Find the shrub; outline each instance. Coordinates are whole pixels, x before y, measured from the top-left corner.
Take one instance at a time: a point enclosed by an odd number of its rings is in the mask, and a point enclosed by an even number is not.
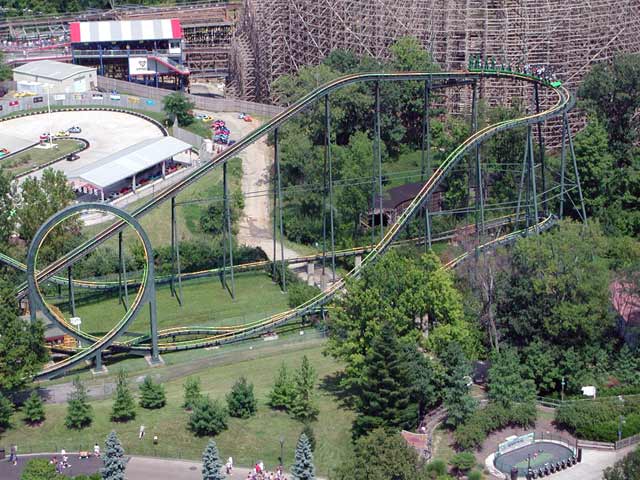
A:
[[[208,396],[200,399],[194,408],[190,416],[188,425],[190,430],[198,436],[214,436],[227,428],[227,413],[222,404],[218,401],[212,401]]]
[[[162,408],[166,403],[166,398],[164,388],[161,384],[153,382],[151,376],[147,375],[140,387],[141,398],[140,399],[140,406],[147,409],[155,409]]]
[[[248,383],[245,377],[241,377],[238,381],[236,381],[231,390],[226,396],[229,414],[230,416],[240,418],[248,418],[255,414],[257,410],[257,402],[254,395],[253,384]]]
[[[475,466],[476,462],[474,454],[470,452],[460,452],[453,456],[449,464],[456,470],[461,473],[465,473]]]
[[[0,431],[7,429],[11,424],[11,418],[14,412],[14,406],[10,400],[0,393]]]
[[[623,437],[631,436],[640,432],[640,401],[636,398],[625,398],[623,402],[616,398],[596,401],[581,401],[564,404],[556,412],[556,421],[561,427],[565,428],[579,438],[595,441],[613,442],[617,440],[620,416],[624,416],[624,422],[622,430]]]
[[[200,381],[199,377],[190,377],[185,381],[184,386],[184,399],[183,408],[188,410],[192,410],[196,404],[202,397],[200,386]]]
[[[65,420],[65,425],[71,429],[81,429],[88,426],[92,423],[93,415],[93,410],[88,401],[86,390],[79,377],[76,377],[73,382],[74,390],[69,396],[67,412]]]
[[[25,422],[31,425],[35,425],[41,423],[45,419],[45,415],[44,408],[42,400],[35,389],[27,400],[24,405],[24,416]]]
[[[21,480],[62,480],[64,477],[56,473],[54,465],[49,463],[48,459],[33,459],[28,461],[20,477]]]
[[[482,473],[479,471],[475,470],[468,473],[467,478],[469,480],[482,480]]]

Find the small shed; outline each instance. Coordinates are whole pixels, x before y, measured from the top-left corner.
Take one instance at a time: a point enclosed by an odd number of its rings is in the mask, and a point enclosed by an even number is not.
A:
[[[80,93],[92,90],[97,87],[97,75],[96,68],[86,66],[70,64],[49,60],[42,60],[28,63],[13,69],[13,78],[18,87],[18,91],[27,91],[39,94],[45,94],[50,90],[50,94],[73,93]]]

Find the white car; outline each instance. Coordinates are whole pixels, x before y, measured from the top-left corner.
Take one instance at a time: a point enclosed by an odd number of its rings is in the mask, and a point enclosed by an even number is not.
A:
[[[118,101],[122,98],[121,97],[119,94],[115,93],[111,93],[110,96],[110,100]]]

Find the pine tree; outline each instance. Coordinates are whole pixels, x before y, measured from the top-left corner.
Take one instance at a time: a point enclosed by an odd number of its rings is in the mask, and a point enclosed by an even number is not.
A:
[[[124,451],[118,438],[115,432],[113,430],[107,437],[105,445],[105,451],[102,457],[104,466],[101,470],[102,480],[125,480],[125,471],[126,465],[124,457]]]
[[[413,386],[394,328],[389,324],[384,324],[379,334],[374,337],[369,350],[365,358],[366,369],[358,397],[356,407],[358,415],[353,425],[353,433],[356,438],[378,427],[391,427],[397,429],[407,428],[415,423],[417,414],[416,408],[411,402]]]
[[[209,435],[214,436],[227,428],[227,413],[223,405],[218,400],[212,401],[208,396],[200,399],[193,409],[189,419],[189,429],[197,435],[202,436]]]
[[[31,425],[36,425],[44,421],[45,417],[44,406],[41,398],[34,389],[29,397],[25,403],[23,408],[24,412],[24,416],[25,422]]]
[[[155,409],[162,408],[166,403],[166,397],[163,385],[153,382],[151,376],[147,375],[140,387],[141,398],[140,399],[140,406],[147,409]]]
[[[188,410],[192,410],[196,404],[202,397],[200,385],[200,377],[188,377],[184,384],[184,399],[183,408]]]
[[[469,394],[468,379],[470,371],[470,366],[468,361],[464,355],[457,357],[456,363],[452,363],[449,368],[449,373],[447,376],[443,403],[447,410],[447,415],[446,424],[454,428],[463,423],[471,416],[477,407],[477,403],[473,397]]]
[[[112,408],[111,417],[111,421],[124,422],[134,419],[136,415],[134,399],[129,389],[126,372],[121,369],[118,374],[117,383],[114,402]]]
[[[317,417],[319,411],[314,398],[314,389],[317,376],[306,355],[302,359],[301,367],[296,371],[294,388],[295,396],[290,411],[293,416],[299,420],[308,421]]]
[[[291,408],[295,394],[293,381],[284,362],[281,365],[276,378],[275,379],[273,388],[269,395],[269,405],[275,409],[281,409],[287,411]]]
[[[93,409],[89,403],[85,387],[78,376],[73,381],[74,391],[69,395],[67,413],[65,420],[65,424],[67,428],[76,429],[81,429],[91,424],[93,417]]]
[[[315,468],[313,464],[313,456],[308,438],[303,432],[300,436],[296,447],[294,463],[291,470],[294,480],[315,480]]]
[[[0,393],[0,431],[7,429],[11,424],[11,418],[14,412],[14,408],[13,404],[10,400]]]
[[[230,416],[240,418],[248,418],[255,414],[257,410],[257,402],[254,395],[253,384],[249,384],[243,375],[238,381],[236,381],[231,390],[226,397],[229,414]]]
[[[203,454],[202,461],[202,475],[203,480],[223,480],[227,477],[221,472],[222,464],[216,443],[214,440],[210,440]]]
[[[313,452],[315,451],[316,444],[315,435],[314,431],[310,423],[305,423],[302,433],[306,436],[309,442],[312,453]]]

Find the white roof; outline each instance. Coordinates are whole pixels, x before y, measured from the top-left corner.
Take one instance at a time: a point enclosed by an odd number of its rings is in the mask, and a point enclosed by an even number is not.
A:
[[[59,62],[51,60],[42,60],[28,63],[13,69],[14,74],[15,73],[25,74],[48,79],[60,81],[81,73],[96,71],[96,68]]]
[[[103,159],[69,173],[69,179],[81,179],[99,188],[105,188],[118,182],[128,178],[180,153],[190,149],[192,145],[167,135],[166,137],[149,139],[114,153]]]

